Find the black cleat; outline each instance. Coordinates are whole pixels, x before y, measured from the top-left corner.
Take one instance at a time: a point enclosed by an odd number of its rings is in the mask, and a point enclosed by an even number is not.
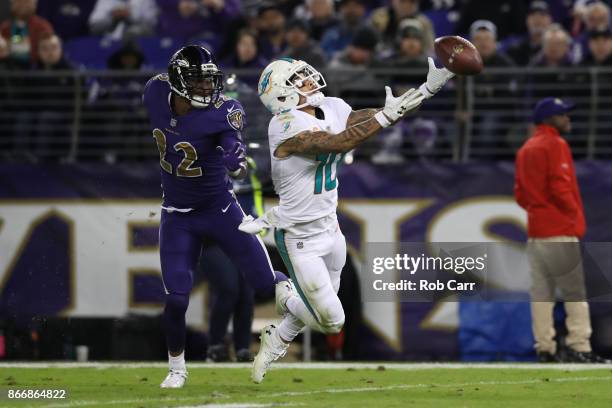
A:
[[[247,349],[241,349],[236,351],[236,361],[239,362],[252,362],[254,358],[252,353]]]
[[[549,352],[538,352],[537,355],[539,364],[540,363],[556,363],[561,361],[558,355],[557,354],[553,354]]]
[[[564,362],[579,363],[591,363],[608,364],[612,363],[612,361],[604,358],[592,352],[580,352],[568,347],[565,352],[565,357]]]
[[[219,344],[215,345],[208,346],[207,355],[207,362],[226,362],[230,361],[229,355],[229,351],[227,345],[223,344]]]

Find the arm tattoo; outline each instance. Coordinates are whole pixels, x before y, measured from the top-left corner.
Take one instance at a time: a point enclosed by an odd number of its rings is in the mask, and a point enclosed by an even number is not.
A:
[[[306,131],[298,134],[282,143],[276,150],[275,155],[278,153],[277,157],[286,157],[293,153],[304,154],[337,153],[348,152],[371,136],[377,133],[382,128],[372,114],[364,120],[347,128],[343,131],[335,135],[324,131]],[[372,110],[375,114],[377,110]]]
[[[371,109],[363,109],[351,112],[348,118],[346,127],[347,128],[371,118],[378,112],[383,108],[377,109],[369,108]]]

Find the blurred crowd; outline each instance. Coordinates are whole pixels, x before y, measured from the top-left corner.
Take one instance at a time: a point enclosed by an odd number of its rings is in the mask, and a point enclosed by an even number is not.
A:
[[[62,46],[85,37],[102,36],[128,44],[146,67],[147,62],[143,51],[134,46],[136,38],[149,37],[172,39],[174,44],[197,43],[210,47],[217,55],[223,66],[229,68],[262,68],[271,60],[280,56],[288,56],[309,61],[316,68],[365,66],[404,67],[423,67],[427,56],[432,54],[434,37],[456,33],[472,40],[484,57],[485,66],[544,66],[611,65],[610,1],[596,0],[504,0],[497,2],[482,0],[279,0],[275,1],[223,0],[10,0],[10,10],[0,10],[1,23],[0,58],[2,68],[65,69],[70,65],[62,56]],[[59,47],[59,54],[44,52],[50,47]],[[72,61],[73,64],[87,65],[87,61]]]
[[[236,69],[252,69],[256,73],[277,57],[284,56],[305,60],[317,68],[329,72],[328,84],[350,83],[342,97],[355,100],[372,95],[373,83],[380,94],[375,69],[397,69],[384,80],[396,86],[414,86],[423,81],[427,68],[427,57],[433,55],[434,38],[444,35],[458,34],[471,40],[482,54],[485,72],[475,78],[476,109],[487,106],[490,100],[511,96],[516,92],[517,78],[504,78],[505,86],[498,86],[501,77],[487,74],[486,67],[549,67],[612,66],[612,37],[610,29],[610,0],[305,0],[43,0],[11,0],[0,8],[0,70],[70,71],[82,68],[124,70],[164,69],[169,56],[183,44],[192,43],[204,45],[214,51],[222,68],[228,73]],[[90,102],[118,92],[126,86],[135,91],[144,85],[141,81],[125,77],[120,85],[100,78],[87,85],[88,94],[83,98]],[[488,137],[496,137],[496,124],[505,119],[498,113],[479,117],[479,132]],[[568,82],[568,75],[558,69],[548,80],[559,83]],[[240,77],[240,81],[253,88],[259,76],[252,74]],[[546,91],[544,96],[567,96],[571,88],[554,91],[559,95]],[[59,86],[70,79],[47,79],[46,85]],[[424,132],[437,124],[426,123]],[[581,78],[571,77],[573,84]],[[404,68],[416,69],[401,73]]]

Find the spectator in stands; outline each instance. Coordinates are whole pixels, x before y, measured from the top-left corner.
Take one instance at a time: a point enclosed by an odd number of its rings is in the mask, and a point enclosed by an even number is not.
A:
[[[602,30],[606,29],[610,27],[610,7],[605,3],[600,1],[596,1],[591,3],[587,6],[584,18],[585,32],[597,30]]]
[[[10,58],[10,49],[8,44],[4,37],[0,36],[0,70],[6,70],[10,68],[11,68],[11,64],[12,62]]]
[[[88,101],[88,109],[96,113],[92,115],[87,112],[84,116],[90,119],[84,124],[92,130],[82,139],[81,145],[84,151],[104,151],[104,160],[110,163],[115,162],[120,154],[124,153],[130,157],[147,151],[149,141],[142,137],[141,130],[147,121],[142,107],[142,93],[145,84],[140,74],[129,75],[129,71],[136,71],[140,70],[145,60],[144,55],[135,42],[131,41],[126,43],[107,59],[107,69],[114,71],[123,71],[121,76],[105,76],[96,80],[89,90]],[[108,118],[114,119],[109,122]]]
[[[373,11],[371,17],[371,24],[377,29],[388,48],[392,49],[397,37],[397,32],[400,22],[404,19],[408,18],[417,19],[422,23],[424,36],[424,41],[426,45],[426,51],[428,54],[432,52],[435,35],[432,24],[428,17],[423,14],[419,11],[419,0],[391,0],[390,5],[378,8]]]
[[[39,61],[34,68],[41,70],[72,70],[73,68],[72,64],[66,60],[63,54],[62,40],[56,34],[51,34],[41,39],[39,43]]]
[[[378,68],[393,68],[398,72],[391,75],[391,83],[414,87],[419,85],[427,73],[428,66],[425,41],[423,27],[420,20],[414,19],[405,19],[400,24],[394,52],[389,58],[380,60],[375,62],[374,66]],[[399,73],[405,70],[419,70],[415,73]]]
[[[54,33],[40,39],[38,46],[39,61],[32,67],[35,72],[28,73],[13,84],[15,91],[15,124],[14,130],[15,150],[23,154],[25,159],[31,162],[52,158],[66,157],[68,153],[68,136],[70,132],[70,117],[73,111],[74,101],[74,77],[70,74],[39,75],[43,71],[71,71],[74,67],[63,58],[62,42]]]
[[[315,41],[310,38],[310,30],[308,22],[297,18],[289,21],[287,25],[286,40],[288,47],[283,53],[283,56],[287,56],[295,59],[302,60],[307,62],[318,70],[325,68],[326,60],[324,53]]]
[[[257,33],[251,29],[245,28],[239,31],[234,53],[222,61],[221,65],[228,68],[231,72],[231,68],[240,69],[250,69],[255,72],[251,75],[241,75],[241,82],[248,84],[250,86],[257,86],[260,72],[269,63],[259,52],[257,40]]]
[[[281,8],[274,3],[271,2],[262,4],[258,11],[257,18],[255,24],[260,37],[261,52],[268,60],[272,60],[279,56],[282,51],[286,48],[285,38],[286,26],[286,18]]]
[[[0,24],[0,34],[9,42],[10,56],[11,60],[15,63],[25,67],[38,62],[38,46],[41,38],[54,33],[53,28],[49,22],[43,18],[35,14],[37,4],[37,0],[11,0],[11,9],[12,17]]]
[[[56,159],[67,156],[69,152],[69,145],[68,141],[75,98],[74,77],[69,72],[74,69],[71,63],[65,59],[63,54],[62,41],[57,35],[50,35],[41,39],[39,43],[39,61],[34,68],[42,72],[57,71],[68,72],[67,74],[58,74],[51,76],[36,76],[31,82],[31,86],[36,93],[36,98],[34,102],[36,106],[36,125],[34,149],[34,154],[40,158],[46,157]]]
[[[339,8],[340,14],[340,20],[338,25],[327,29],[322,36],[321,43],[321,47],[328,57],[332,57],[338,52],[346,48],[352,40],[355,32],[363,25],[366,14],[366,9],[365,0],[341,0]]]
[[[541,51],[543,34],[552,23],[552,19],[548,5],[544,0],[536,0],[530,4],[526,20],[527,32],[519,41],[509,48],[508,53],[517,65],[522,66],[526,66],[535,55]]]
[[[599,158],[610,158],[612,155],[612,118],[609,116],[612,111],[612,100],[609,93],[612,89],[612,72],[607,72],[599,72],[597,78],[599,85],[596,89],[597,95],[597,109],[592,112],[596,117],[596,151]],[[590,31],[588,44],[590,52],[587,57],[583,60],[582,65],[586,67],[603,67],[608,68],[612,67],[612,35],[610,30]],[[583,79],[584,87],[590,94],[592,84],[590,75],[586,75]]]
[[[306,4],[308,12],[308,21],[310,28],[310,34],[313,39],[318,42],[320,41],[325,30],[338,26],[339,22],[335,15],[334,4],[334,0],[307,0]]]
[[[516,81],[512,75],[502,74],[491,74],[486,68],[509,68],[514,66],[514,62],[504,53],[498,50],[497,35],[497,28],[494,23],[488,20],[477,20],[470,26],[470,38],[482,57],[485,70],[474,78],[474,139],[472,147],[473,154],[478,155],[478,150],[483,149],[484,156],[495,157],[495,153],[491,154],[491,150],[495,150],[505,147],[505,137],[509,130],[508,124],[511,120],[515,104],[500,101],[506,101],[516,95],[517,85]]]
[[[436,144],[440,144],[439,137],[438,126],[434,120],[417,117],[410,123],[409,128],[410,130],[408,139],[412,146],[412,148],[421,158],[425,158],[428,155],[432,154]]]
[[[58,36],[65,42],[73,38],[82,37],[89,35],[89,29],[88,20],[95,4],[96,0],[43,0],[38,3],[38,14],[42,17],[46,18],[53,26]]]
[[[610,29],[605,29],[603,30],[598,30],[589,32],[589,42],[588,40],[589,53],[582,63],[585,66],[603,66],[607,67],[612,66],[612,38]]]
[[[379,90],[382,86],[379,80],[378,81],[369,68],[376,64],[376,49],[379,39],[377,32],[368,26],[364,26],[356,32],[352,42],[345,50],[337,54],[329,64],[329,68],[333,68],[339,71],[328,72],[328,83],[341,87],[339,97],[346,100],[354,109],[357,109],[375,104],[372,100],[379,94]]]
[[[590,87],[584,85],[584,78],[580,73],[568,71],[560,68],[574,66],[571,56],[571,50],[572,40],[568,33],[558,24],[552,24],[550,28],[544,33],[542,50],[531,62],[531,67],[556,68],[547,72],[533,71],[528,80],[528,95],[535,99],[541,99],[546,97],[567,98],[573,98],[590,97]],[[577,152],[584,152],[585,147],[584,130],[589,117],[578,111],[574,116],[574,131],[569,140]]]
[[[465,0],[460,11],[460,18],[456,28],[457,33],[461,35],[469,33],[469,28],[474,21],[481,19],[486,19],[493,22],[498,27],[498,39],[504,40],[511,35],[523,35],[525,32],[525,19],[527,8],[524,1],[508,0],[493,1],[473,0]]]
[[[330,63],[330,68],[342,68],[369,67],[375,60],[376,50],[379,40],[377,33],[366,25],[357,31],[351,43],[346,50],[338,54]]]
[[[589,4],[585,7],[583,15],[584,30],[576,39],[576,45],[574,52],[573,60],[576,62],[581,61],[589,52],[589,32],[602,31],[610,28],[610,7],[606,4],[600,1],[596,1]]]
[[[152,34],[156,25],[158,12],[155,0],[97,0],[96,4],[89,18],[89,24],[92,34],[99,35],[108,35],[114,39],[132,38],[134,37]]]
[[[158,29],[156,34],[165,37],[170,37],[185,41],[198,36],[204,35],[204,41],[209,37],[219,37],[217,41],[208,39],[208,43],[215,43],[220,42],[227,24],[233,19],[239,16],[240,12],[240,5],[239,0],[156,0],[159,10]]]
[[[570,55],[571,38],[567,32],[562,27],[557,24],[552,24],[545,32],[543,38],[542,51],[535,56],[530,63],[531,66],[538,67],[556,67],[571,66],[572,62]]]

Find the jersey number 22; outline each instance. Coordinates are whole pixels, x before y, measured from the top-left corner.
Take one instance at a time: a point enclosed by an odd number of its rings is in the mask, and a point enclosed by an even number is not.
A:
[[[197,151],[191,143],[183,141],[177,143],[173,146],[176,151],[182,150],[185,156],[176,169],[176,175],[180,177],[198,177],[202,176],[203,172],[201,167],[191,167],[194,162],[198,159]],[[153,136],[156,141],[160,156],[160,165],[163,170],[170,174],[173,174],[172,164],[165,159],[167,146],[166,143],[166,135],[161,130],[157,128],[153,130]]]

